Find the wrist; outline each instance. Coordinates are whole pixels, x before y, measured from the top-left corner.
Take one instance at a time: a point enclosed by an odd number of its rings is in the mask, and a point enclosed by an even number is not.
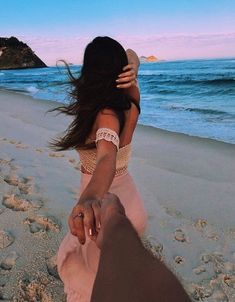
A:
[[[102,218],[101,222],[103,227],[106,229],[108,224],[108,228],[117,225],[124,219],[126,219],[126,218],[125,214],[120,213],[115,210],[109,209],[108,213],[106,209],[106,211],[105,215]]]
[[[123,226],[125,229],[126,224],[128,224],[128,220],[126,216],[120,213],[113,213],[113,214],[101,221],[101,227],[103,230],[103,241],[102,246],[111,244],[110,243],[110,239],[112,243],[113,241],[113,237],[116,236],[118,237],[122,232]]]
[[[83,193],[79,198],[77,204],[85,203],[91,201],[97,200],[101,200],[102,199],[100,195],[98,194],[96,194],[91,192],[87,193],[89,192],[83,192]]]

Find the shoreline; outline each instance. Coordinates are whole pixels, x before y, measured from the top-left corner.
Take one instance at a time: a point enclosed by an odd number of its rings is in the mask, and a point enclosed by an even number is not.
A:
[[[175,272],[194,301],[199,292],[208,302],[219,301],[216,297],[226,296],[228,301],[235,300],[235,229],[234,218],[235,206],[234,202],[235,190],[235,145],[210,139],[196,137],[146,126],[138,125],[133,138],[132,153],[129,170],[143,198],[148,215],[147,246]],[[0,231],[1,252],[0,257],[0,298],[10,301],[15,294],[17,302],[31,299],[30,294],[38,296],[39,301],[44,298],[46,302],[64,302],[63,286],[56,273],[56,252],[62,239],[68,230],[67,217],[76,200],[79,188],[80,174],[78,167],[79,158],[76,151],[54,152],[48,149],[46,144],[48,140],[65,130],[71,118],[63,115],[45,114],[46,110],[59,106],[58,102],[40,100],[19,93],[0,91]]]
[[[234,143],[221,140],[213,138],[207,137],[203,137],[191,134],[184,133],[182,132],[178,132],[156,127],[151,125],[141,124],[138,123],[138,126],[156,129],[158,131],[163,131],[165,133],[171,133],[174,135],[183,135],[189,137],[197,138],[200,139],[204,139],[218,142],[230,145],[234,145],[235,147],[235,141]],[[6,93],[11,93],[19,95],[21,95],[32,98],[34,100],[51,104],[49,103],[54,104],[55,108],[56,106],[65,105],[64,103],[47,99],[41,99],[33,96],[29,94],[13,90],[0,88],[0,94],[1,92]]]

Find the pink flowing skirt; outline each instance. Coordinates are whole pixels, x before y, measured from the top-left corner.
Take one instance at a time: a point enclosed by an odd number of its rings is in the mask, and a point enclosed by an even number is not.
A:
[[[80,244],[77,237],[72,235],[69,230],[63,239],[59,247],[57,254],[57,266],[59,275],[64,284],[64,291],[66,294],[67,302],[90,302],[92,290],[98,267],[100,252],[95,243],[88,236],[84,245]],[[109,192],[114,193],[118,196],[125,209],[127,217],[129,218],[139,235],[143,235],[147,226],[147,213],[140,195],[129,173],[115,177],[109,190]],[[81,180],[79,192],[79,196],[81,194],[91,179],[91,175],[87,174],[81,173]]]

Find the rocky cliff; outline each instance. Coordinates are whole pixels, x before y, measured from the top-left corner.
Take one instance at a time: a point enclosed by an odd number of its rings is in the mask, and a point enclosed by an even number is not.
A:
[[[36,55],[28,45],[20,41],[15,37],[6,38],[4,37],[0,37],[0,69],[13,69],[34,68],[38,68],[47,67],[45,63]]]
[[[138,59],[140,59],[140,62],[155,62],[159,60],[154,56],[152,54],[151,56],[145,57],[146,56],[142,56]]]

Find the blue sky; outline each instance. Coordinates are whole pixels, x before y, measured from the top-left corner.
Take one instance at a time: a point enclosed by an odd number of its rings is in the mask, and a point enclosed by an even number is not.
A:
[[[97,35],[107,35],[117,39],[125,48],[133,48],[140,55],[155,55],[161,59],[175,59],[235,56],[235,1],[231,0],[174,0],[156,1],[150,0],[136,1],[120,0],[116,1],[106,0],[83,1],[79,0],[0,0],[1,7],[0,16],[1,23],[0,36],[15,36],[27,43],[47,64],[54,65],[57,59],[63,58],[74,63],[81,63],[85,45]]]

